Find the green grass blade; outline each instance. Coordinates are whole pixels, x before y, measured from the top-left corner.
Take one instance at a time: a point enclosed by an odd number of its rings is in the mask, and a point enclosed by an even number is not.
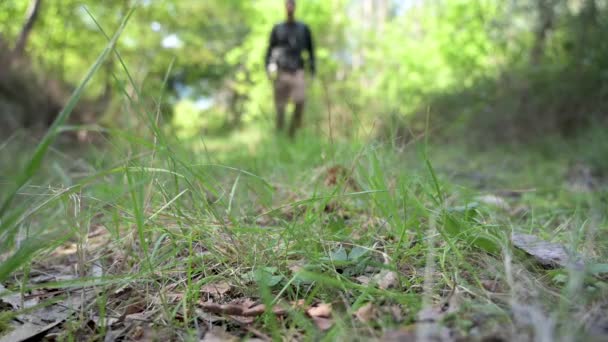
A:
[[[42,162],[49,148],[56,138],[62,125],[68,120],[76,105],[79,101],[85,89],[93,77],[113,50],[131,15],[132,10],[122,21],[118,29],[79,85],[72,94],[66,105],[57,117],[37,147],[32,157],[18,179],[15,186],[8,194],[0,208],[0,218],[2,218],[18,192],[35,174],[40,168]]]

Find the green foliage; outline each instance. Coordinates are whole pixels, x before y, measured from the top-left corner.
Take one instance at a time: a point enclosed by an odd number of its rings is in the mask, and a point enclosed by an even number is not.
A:
[[[115,33],[95,62],[90,68],[64,108],[55,120],[46,134],[38,144],[31,157],[16,180],[15,185],[5,192],[0,209],[0,236],[7,240],[2,243],[8,243],[8,236],[18,228],[13,225],[16,221],[17,216],[21,214],[20,210],[10,212],[15,197],[18,193],[35,175],[40,169],[49,149],[59,134],[61,128],[70,116],[74,108],[80,99],[89,82],[100,68],[105,60],[114,50],[117,41],[128,22],[129,16],[125,15],[120,26]],[[27,262],[38,251],[59,240],[59,236],[66,236],[65,232],[54,232],[26,240],[14,254],[0,264],[0,281],[5,279],[19,267]]]
[[[531,126],[541,131],[556,130],[602,110],[597,108],[608,91],[606,87],[608,46],[603,38],[608,31],[607,10],[596,1],[583,1],[578,6],[567,0],[531,1],[453,0],[438,2],[402,3],[398,2],[333,0],[329,1],[305,1],[298,4],[297,17],[311,26],[317,48],[319,71],[317,79],[311,81],[307,119],[321,132],[334,135],[349,136],[377,123],[381,133],[408,135],[400,126],[410,125],[417,131],[422,120],[416,115],[413,122],[403,119],[429,110],[447,122],[460,122],[484,130],[508,126],[504,132],[519,131]],[[158,92],[169,66],[173,63],[167,84],[173,91],[162,112],[185,111],[192,128],[191,135],[201,131],[216,132],[239,125],[268,126],[273,119],[271,87],[263,69],[263,58],[272,26],[284,19],[283,1],[265,0],[252,2],[234,1],[216,2],[158,0],[141,3],[118,46],[120,54],[144,93]],[[125,1],[64,1],[46,1],[27,48],[39,71],[74,84],[94,60],[104,42],[96,25],[85,12],[90,10],[104,30],[114,30],[127,9]],[[4,39],[11,43],[17,36],[25,10],[27,1],[3,1],[0,22]],[[114,79],[115,85],[128,83],[111,63],[104,76],[97,77],[88,91],[89,95],[100,94],[105,83]],[[179,97],[185,95],[190,103],[203,99],[214,107],[208,113],[178,104]],[[105,123],[134,125],[130,120],[113,112]],[[154,100],[147,99],[147,106],[154,106]],[[183,126],[183,115],[176,124]],[[115,95],[123,95],[117,86]],[[572,94],[564,101],[564,93]]]

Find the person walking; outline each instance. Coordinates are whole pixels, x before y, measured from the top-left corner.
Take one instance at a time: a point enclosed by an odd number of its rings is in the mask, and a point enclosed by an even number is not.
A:
[[[303,114],[306,100],[307,87],[304,69],[307,65],[313,78],[316,72],[315,63],[315,53],[312,35],[309,26],[295,19],[296,0],[286,0],[285,3],[287,20],[274,26],[271,32],[269,43],[265,58],[266,72],[273,83],[276,114],[276,127],[279,132],[284,131],[286,107],[290,101],[294,103],[294,114],[288,131],[289,137],[294,138],[297,129],[302,125]],[[306,50],[309,59],[305,62],[303,55]]]

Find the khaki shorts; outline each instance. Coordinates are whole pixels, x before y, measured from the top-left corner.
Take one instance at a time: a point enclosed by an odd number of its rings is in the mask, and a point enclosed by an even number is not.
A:
[[[279,71],[277,77],[274,82],[274,86],[275,102],[277,106],[285,106],[290,100],[297,104],[303,104],[306,99],[306,82],[304,69],[293,72]]]

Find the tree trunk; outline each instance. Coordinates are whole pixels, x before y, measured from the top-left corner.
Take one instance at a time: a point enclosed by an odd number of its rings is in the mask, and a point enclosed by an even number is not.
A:
[[[388,17],[389,17],[389,2],[386,0],[377,0],[376,7],[376,18],[377,22],[376,25],[376,30],[381,33],[383,30]]]
[[[544,51],[548,34],[553,29],[555,16],[554,5],[554,0],[538,0],[537,7],[539,22],[535,35],[535,39],[530,56],[530,62],[532,66],[538,66],[540,63],[544,55]]]
[[[595,0],[586,0],[583,8],[580,14],[581,29],[580,38],[580,42],[581,48],[579,48],[579,51],[588,51],[586,50],[593,42],[593,33],[597,28],[598,20],[598,10],[597,5]]]
[[[27,11],[26,18],[25,22],[18,37],[18,39],[13,50],[13,56],[17,58],[23,56],[28,40],[29,36],[38,17],[40,10],[42,0],[31,0]]]

